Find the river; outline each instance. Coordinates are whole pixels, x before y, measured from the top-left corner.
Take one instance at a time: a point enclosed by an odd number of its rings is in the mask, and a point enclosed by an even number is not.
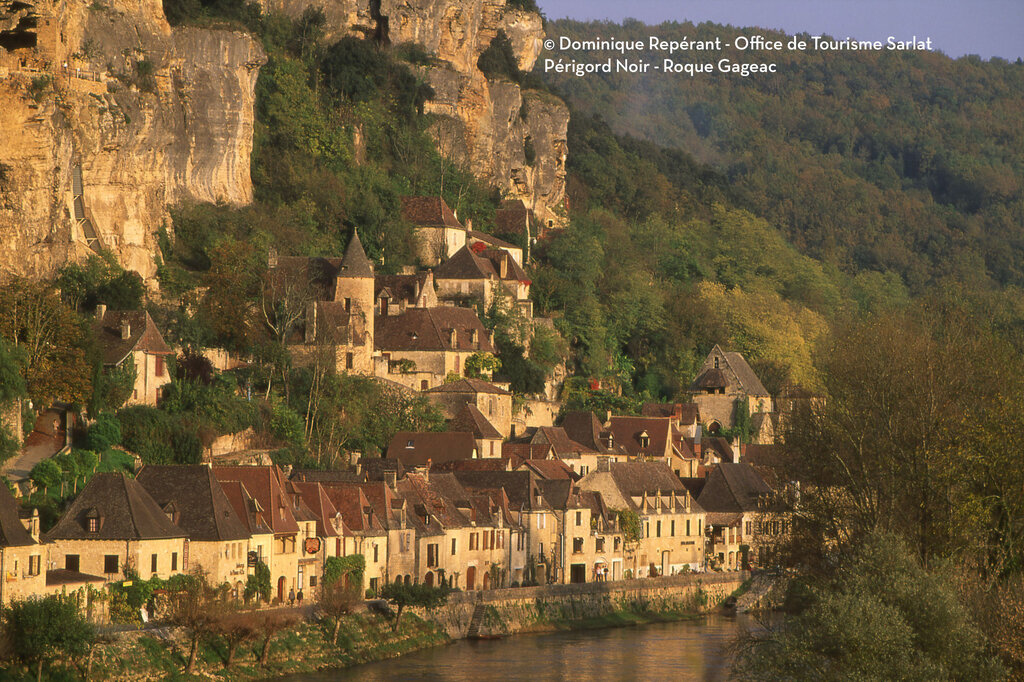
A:
[[[535,635],[518,635],[499,640],[479,641],[460,640],[448,645],[415,652],[399,658],[357,666],[349,669],[287,677],[292,682],[320,682],[328,680],[358,680],[362,682],[393,680],[477,681],[482,680],[701,680],[714,681],[728,679],[730,659],[727,649],[738,633],[757,625],[747,616],[732,617],[716,614],[697,620],[629,627]]]

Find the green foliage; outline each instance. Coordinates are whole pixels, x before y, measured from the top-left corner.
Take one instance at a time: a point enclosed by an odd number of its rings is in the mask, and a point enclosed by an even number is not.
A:
[[[9,431],[8,427],[4,424],[0,424],[0,464],[17,455],[20,449],[19,443]]]
[[[202,444],[198,436],[196,425],[185,416],[176,417],[162,410],[146,406],[133,406],[119,411],[117,415],[122,427],[122,443],[126,449],[139,455],[145,464],[196,464],[201,461]]]
[[[105,304],[110,310],[140,310],[145,293],[145,288],[141,278],[137,273],[126,270],[119,264],[115,255],[109,251],[104,251],[98,255],[90,255],[84,264],[78,263],[68,263],[58,273],[54,284],[60,289],[63,300],[81,312],[92,312],[98,304]]]
[[[942,575],[925,571],[913,558],[913,551],[895,538],[883,534],[868,537],[861,548],[846,559],[834,579],[813,589],[813,603],[804,611],[788,619],[784,626],[753,635],[741,648],[735,672],[740,680],[890,679],[896,670],[900,680],[1004,679],[1005,672],[957,596],[955,588]]]
[[[333,584],[337,581],[347,577],[350,584],[360,588],[363,583],[365,568],[365,557],[361,554],[355,554],[342,557],[329,557],[324,564],[322,583],[325,587]]]
[[[244,598],[247,602],[255,598],[260,601],[269,602],[271,598],[272,590],[270,568],[262,561],[257,561],[253,574],[248,576],[244,590]]]
[[[89,404],[90,414],[96,414],[106,410],[117,410],[133,395],[137,378],[137,369],[133,358],[130,357],[116,367],[105,367],[96,359],[93,364],[93,389]]]
[[[110,413],[103,413],[98,416],[96,420],[88,429],[85,440],[85,447],[94,451],[101,452],[121,442],[121,425],[116,416]]]
[[[472,378],[488,378],[501,369],[501,361],[490,352],[486,352],[478,351],[466,359],[464,368],[465,376]]]
[[[27,358],[25,353],[0,336],[0,407],[5,406],[16,400],[27,396],[27,391],[24,379],[22,375],[23,367]]]
[[[408,118],[418,112],[422,115],[424,103],[433,97],[434,93],[430,86],[420,80],[403,64],[397,61],[387,52],[372,42],[350,37],[345,37],[327,49],[320,66],[324,83],[333,93],[344,101],[354,103],[369,101],[378,97],[383,91],[391,101],[394,113]]]
[[[29,475],[34,484],[45,491],[60,484],[62,476],[60,466],[52,459],[44,459],[34,466]]]
[[[477,66],[489,79],[498,78],[503,78],[517,82],[521,82],[522,76],[510,40],[503,30],[499,30],[487,48],[479,56]]]
[[[380,591],[380,597],[395,605],[397,609],[393,629],[397,629],[400,622],[402,611],[406,606],[416,606],[426,608],[435,608],[446,603],[452,590],[442,583],[442,587],[435,587],[424,584],[408,584],[397,582],[392,582],[384,585]]]
[[[619,528],[623,534],[624,543],[636,545],[642,537],[642,529],[640,517],[636,510],[619,510],[617,513]]]
[[[14,600],[3,611],[4,626],[15,656],[25,664],[37,666],[39,677],[46,662],[52,660],[71,660],[85,653],[96,636],[93,626],[86,621],[79,608],[78,600],[72,596],[56,595],[43,598],[32,598],[22,601]]]

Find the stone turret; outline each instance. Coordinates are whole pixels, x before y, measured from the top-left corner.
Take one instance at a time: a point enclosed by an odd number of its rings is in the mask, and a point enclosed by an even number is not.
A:
[[[372,373],[372,362],[371,358],[374,348],[374,266],[366,255],[356,229],[353,234],[338,270],[335,282],[335,301],[344,302],[346,311],[350,313],[350,329],[353,333],[351,341],[360,347],[349,352],[354,352],[353,366],[344,368],[362,373]]]

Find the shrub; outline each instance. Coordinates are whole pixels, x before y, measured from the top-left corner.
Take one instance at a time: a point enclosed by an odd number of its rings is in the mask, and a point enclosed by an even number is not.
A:
[[[85,448],[97,452],[103,452],[112,446],[120,443],[122,437],[121,424],[115,415],[110,413],[101,413],[89,428],[85,440]]]

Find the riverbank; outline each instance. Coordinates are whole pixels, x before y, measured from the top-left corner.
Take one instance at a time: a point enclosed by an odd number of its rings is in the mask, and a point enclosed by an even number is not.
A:
[[[261,641],[245,641],[237,648],[231,668],[226,668],[227,644],[217,637],[201,644],[196,675],[183,674],[189,645],[183,629],[159,628],[119,633],[99,642],[94,649],[89,679],[122,681],[215,679],[238,682],[343,668],[362,663],[387,659],[475,635],[483,636],[609,628],[689,619],[709,612],[739,588],[748,575],[732,574],[701,574],[615,582],[549,586],[453,593],[446,605],[429,611],[410,609],[403,614],[399,630],[392,632],[392,619],[365,610],[343,618],[336,645],[329,641],[332,629],[325,624],[307,621],[281,631],[272,638],[267,666],[259,665]],[[65,676],[51,675],[51,679],[81,679],[84,661],[67,662]],[[13,667],[0,671],[6,680],[31,680],[36,677],[24,668]]]

